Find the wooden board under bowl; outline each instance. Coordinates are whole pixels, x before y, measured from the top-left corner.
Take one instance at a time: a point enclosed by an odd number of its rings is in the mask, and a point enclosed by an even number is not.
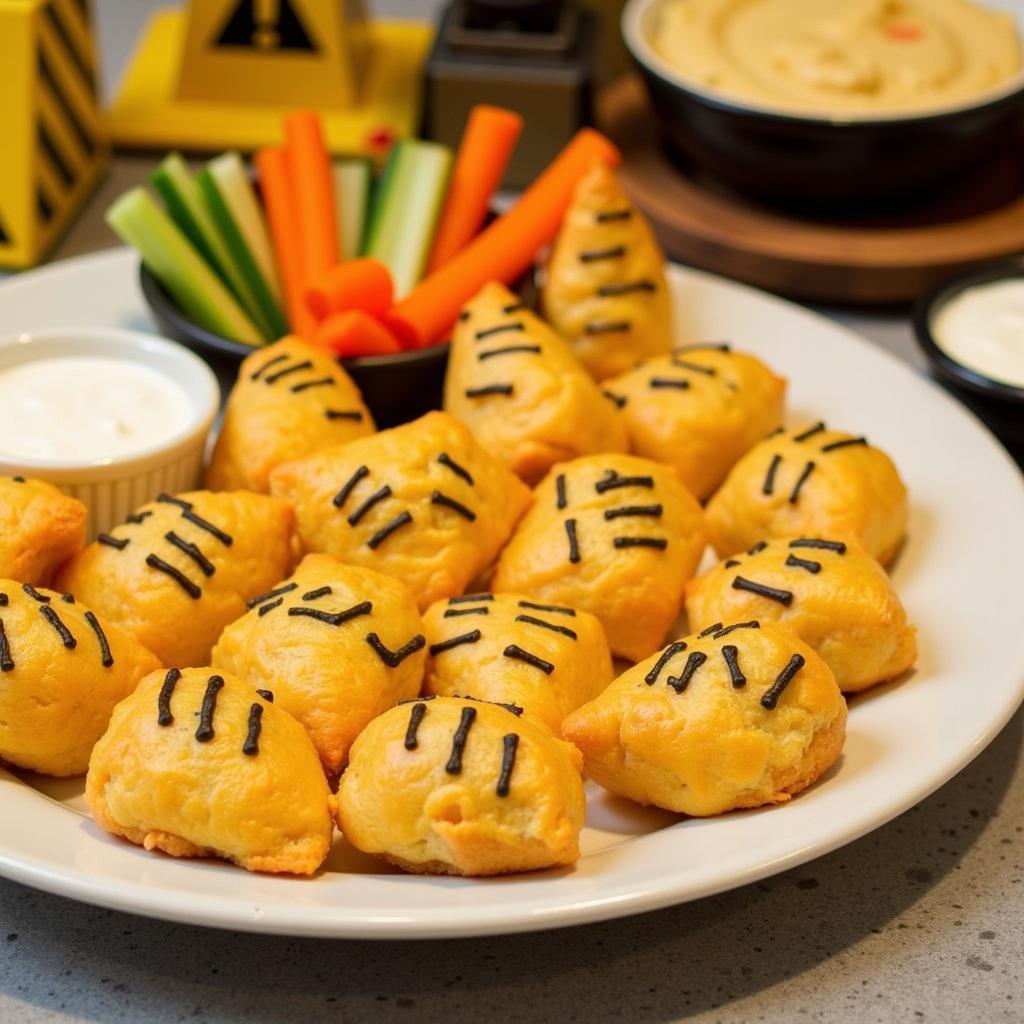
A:
[[[730,191],[671,158],[662,147],[642,83],[636,76],[625,76],[600,91],[596,105],[596,124],[622,149],[621,181],[651,223],[669,257],[798,299],[849,304],[893,304],[911,301],[940,280],[975,263],[1024,251],[1024,146],[1007,146],[1007,155],[951,193],[884,211],[859,211],[854,214],[802,214],[769,206]]]

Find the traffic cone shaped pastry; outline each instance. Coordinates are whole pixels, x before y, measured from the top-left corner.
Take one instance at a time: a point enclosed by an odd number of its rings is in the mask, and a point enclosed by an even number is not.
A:
[[[464,309],[453,335],[445,388],[445,410],[469,426],[479,442],[529,484],[535,484],[554,463],[592,452],[626,451],[627,434],[614,403],[607,401],[568,344],[502,285],[491,282]]]
[[[374,432],[374,422],[356,386],[336,360],[295,337],[289,337],[258,350],[244,360],[226,406],[223,423],[206,476],[206,485],[212,490],[243,489],[267,493],[269,473],[276,465]]]
[[[646,357],[670,352],[673,330],[671,302],[664,273],[664,257],[647,222],[623,192],[612,169],[597,163],[578,185],[554,247],[542,293],[542,307],[546,320],[573,345],[576,354],[598,381],[625,371]]]

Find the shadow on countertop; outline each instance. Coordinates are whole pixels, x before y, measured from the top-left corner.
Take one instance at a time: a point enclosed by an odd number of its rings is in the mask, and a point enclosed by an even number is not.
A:
[[[323,1021],[667,1021],[699,1015],[719,1019],[880,1020],[1021,1019],[1012,992],[1024,993],[1019,971],[1024,874],[1020,852],[1024,819],[1024,788],[1019,781],[1023,715],[1019,712],[986,752],[931,798],[869,837],[793,871],[725,894],[642,916],[540,934],[434,942],[369,942],[283,939],[172,925],[83,905],[0,881],[0,948],[0,992],[20,1004],[19,1020],[170,1021],[186,1020]],[[992,929],[1001,907],[1007,915],[1006,949]],[[968,986],[969,996],[957,995],[955,982],[935,983],[939,972]]]

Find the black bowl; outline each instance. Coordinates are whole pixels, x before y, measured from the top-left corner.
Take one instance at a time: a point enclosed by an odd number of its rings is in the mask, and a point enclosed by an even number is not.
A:
[[[444,380],[450,346],[446,343],[397,354],[337,360],[356,383],[378,427],[387,427],[414,419],[426,412],[441,407]],[[180,308],[155,277],[140,263],[140,284],[151,313],[162,333],[186,345],[208,361],[229,386],[233,383],[239,363],[254,351],[252,347],[210,331],[194,323]]]
[[[853,117],[845,119],[787,113],[731,101],[706,92],[676,76],[647,41],[662,0],[630,0],[622,14],[623,37],[645,81],[663,140],[671,154],[710,172],[716,179],[739,191],[790,205],[852,208],[921,198],[922,193],[934,193],[977,168],[1020,137],[1024,110],[1024,80],[975,104],[928,113],[876,118]]]
[[[935,316],[944,305],[970,287],[1010,278],[1024,278],[1024,256],[980,265],[947,280],[923,295],[914,308],[912,319],[915,337],[935,376],[982,419],[1004,443],[1020,464],[1024,467],[1024,389],[993,380],[953,359],[937,345],[931,327]]]

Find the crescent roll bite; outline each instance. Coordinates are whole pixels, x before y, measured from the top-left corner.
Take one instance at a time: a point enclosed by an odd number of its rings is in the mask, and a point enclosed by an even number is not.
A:
[[[38,586],[49,585],[57,568],[82,548],[86,539],[87,510],[81,502],[65,495],[49,483],[20,476],[0,476],[0,577],[13,579]]]
[[[529,489],[508,469],[475,440],[467,427],[447,414],[434,411],[410,423],[279,466],[271,474],[271,493],[295,506],[300,536],[306,550],[332,554],[345,563],[360,565],[401,579],[412,589],[421,610],[440,598],[459,595],[477,574],[489,566],[531,501]]]
[[[786,383],[755,357],[720,343],[677,348],[672,355],[657,356],[605,382],[607,394],[620,404],[634,453],[676,467],[681,480],[700,501],[709,498],[741,456],[782,422]]]
[[[269,472],[280,463],[375,432],[374,422],[355,384],[335,359],[294,336],[256,350],[243,361],[228,400],[221,429],[206,476],[207,488],[218,491],[241,489],[267,493]]]
[[[329,778],[335,778],[345,764],[351,742],[372,719],[401,700],[419,694],[427,654],[422,622],[412,592],[399,580],[361,567],[346,565],[327,555],[307,554],[291,577],[249,602],[250,610],[224,630],[213,651],[212,666],[275,692],[275,703],[296,717],[308,730]]]
[[[84,798],[97,823],[107,831],[133,843],[177,857],[220,857],[252,871],[306,875],[314,873],[325,859],[332,841],[334,803],[313,746],[303,727],[283,709],[273,706],[273,695],[229,674],[213,674],[207,667],[155,672],[143,679],[135,692],[116,707],[108,729],[92,752]]]
[[[554,736],[545,725],[516,709],[468,699],[442,697],[425,698],[395,707],[374,720],[356,740],[338,791],[338,822],[347,840],[360,851],[379,856],[411,872],[480,876],[502,874],[570,864],[577,860],[585,807],[578,750]]]
[[[744,554],[726,560],[687,585],[687,608],[691,630],[700,631],[716,623],[730,623],[753,619],[778,621],[792,630],[823,658],[844,692],[859,691],[907,671],[916,660],[916,634],[886,573],[856,542],[806,537],[759,542]]]
[[[564,340],[503,285],[490,282],[464,308],[454,332],[445,385],[445,410],[470,427],[479,442],[529,484],[536,483],[554,463],[592,452],[627,451],[626,430],[613,403],[603,400],[600,390]]]
[[[664,256],[646,220],[623,191],[613,171],[603,163],[597,164],[579,183],[554,246],[542,292],[542,310],[554,329],[570,341],[577,355],[598,381],[625,371],[642,358],[670,351],[673,327],[671,303],[664,272]]]
[[[601,622],[590,613],[563,606],[543,604],[519,594],[482,593],[438,601],[424,615],[424,629],[430,646],[425,692],[441,696],[468,696],[519,706],[549,726],[557,734],[566,714],[597,695],[613,678],[611,655]]]
[[[11,765],[53,776],[73,776],[85,772],[92,748],[106,728],[115,705],[134,690],[140,678],[159,667],[159,661],[134,638],[98,616],[72,596],[5,579],[0,579],[0,758]]]
[[[582,750],[587,773],[605,788],[635,801],[694,816],[716,815],[735,809],[784,802],[819,779],[839,758],[845,738],[846,704],[831,671],[816,653],[787,629],[773,623],[752,621],[717,627],[672,643],[618,677],[599,697],[567,716],[562,733]]]
[[[862,437],[829,428],[822,422],[772,434],[754,447],[734,467],[707,506],[707,519],[711,540],[720,558],[746,550],[764,538],[810,536],[859,540],[868,553],[885,566],[893,560],[906,531],[908,519],[907,491],[891,458]]]
[[[59,588],[72,591],[101,615],[133,634],[166,665],[189,666],[208,664],[212,647],[224,627],[245,612],[247,600],[269,589],[290,572],[295,562],[294,514],[289,506],[278,499],[245,491],[225,492],[195,491],[175,496],[163,494],[139,509],[109,534],[102,534],[59,572]]]
[[[673,468],[634,456],[611,454],[583,457],[555,467],[535,490],[535,501],[500,557],[492,581],[493,591],[529,595],[532,600],[588,611],[602,621],[612,653],[634,661],[658,648],[682,607],[685,582],[694,574],[707,542],[701,506],[679,481]]]

